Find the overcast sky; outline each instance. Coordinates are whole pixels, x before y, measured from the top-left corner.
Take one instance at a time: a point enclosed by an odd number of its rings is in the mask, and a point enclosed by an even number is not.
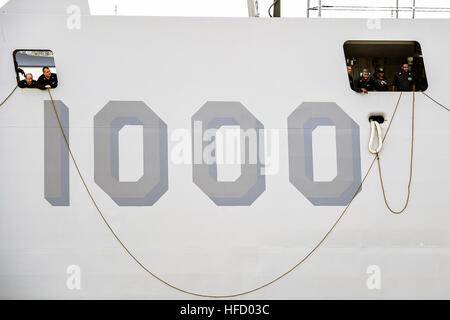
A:
[[[248,15],[247,6],[247,0],[89,0],[91,13],[97,15],[115,15],[115,5],[117,5],[118,15],[138,15],[161,16],[202,16],[225,17],[244,17]],[[381,6],[394,7],[397,0],[322,0],[322,5],[348,6],[348,5],[371,6]],[[307,0],[281,0],[282,6],[282,16],[289,17],[306,17]],[[377,17],[386,18],[393,17],[393,12],[348,12],[323,10],[322,17]],[[450,1],[446,0],[416,0],[416,7],[446,7],[450,8]],[[422,18],[434,17],[439,18],[450,18],[450,13],[423,13],[417,12],[415,17]],[[273,0],[258,0],[259,4],[259,11],[262,16],[268,16],[268,9]],[[413,0],[399,0],[400,6],[412,6]],[[401,12],[400,17],[411,17],[411,12]],[[318,5],[319,0],[311,0],[311,6]],[[311,11],[311,17],[317,16],[317,11]],[[0,0],[0,6],[4,4],[8,0]]]

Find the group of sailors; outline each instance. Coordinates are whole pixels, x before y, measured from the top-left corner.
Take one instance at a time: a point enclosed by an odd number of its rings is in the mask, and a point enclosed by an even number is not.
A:
[[[361,76],[354,80],[351,74],[352,67],[347,65],[347,69],[350,85],[354,91],[359,92],[366,93],[370,91],[387,91],[390,89],[393,91],[415,91],[416,81],[416,77],[409,69],[409,65],[406,63],[401,66],[401,71],[394,75],[392,86],[391,87],[388,80],[385,76],[384,70],[382,67],[377,69],[374,77],[371,76],[368,69],[363,69]],[[37,88],[43,90],[52,88],[56,88],[58,84],[57,75],[51,72],[50,67],[43,67],[43,73],[36,82],[31,73],[27,73],[24,80],[19,81],[18,87],[22,88]]]
[[[18,87],[22,88],[37,88],[43,90],[44,90],[57,87],[58,83],[57,75],[53,73],[51,73],[51,71],[49,67],[43,67],[42,71],[43,73],[38,79],[36,82],[33,78],[33,76],[31,73],[27,73],[24,80],[19,81]]]
[[[351,66],[347,66],[347,69],[350,85],[353,90],[357,92],[366,93],[370,91],[386,91],[390,90],[395,91],[415,91],[416,83],[416,78],[414,74],[409,70],[409,65],[406,63],[401,66],[401,71],[395,74],[394,76],[392,85],[390,85],[388,80],[385,76],[384,69],[380,68],[377,69],[374,77],[371,76],[368,69],[363,69],[361,76],[355,80],[353,78],[351,74],[352,68]]]

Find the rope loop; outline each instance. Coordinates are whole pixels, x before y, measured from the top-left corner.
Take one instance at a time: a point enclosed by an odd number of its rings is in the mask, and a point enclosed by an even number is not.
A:
[[[407,191],[407,197],[404,205],[401,210],[396,211],[392,209],[388,202],[385,190],[381,167],[381,162],[380,157],[378,152],[376,158],[377,158],[379,178],[385,204],[389,211],[394,214],[399,214],[403,213],[406,209],[408,207],[411,193],[411,188],[413,173],[414,144],[415,122],[415,93],[413,90],[412,109],[412,114],[411,135],[411,139],[410,160],[409,179]],[[399,103],[397,103],[397,106],[394,112],[395,116]],[[388,130],[391,127],[389,126]]]
[[[377,154],[381,151],[383,144],[382,132],[380,124],[376,121],[375,120],[371,120],[371,134],[369,142],[369,151],[373,154]],[[378,145],[376,149],[373,149],[373,144],[375,136],[375,131],[377,131],[378,141]]]

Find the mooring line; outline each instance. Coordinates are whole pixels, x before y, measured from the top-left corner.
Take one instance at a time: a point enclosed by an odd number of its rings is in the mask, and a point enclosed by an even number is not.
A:
[[[305,261],[320,247],[342,219],[345,214],[363,185],[372,169],[377,157],[375,156],[372,161],[357,190],[336,221],[328,231],[314,247],[296,264],[291,268],[274,279],[259,286],[253,289],[233,294],[221,295],[213,295],[200,293],[187,290],[178,287],[164,280],[155,274],[142,263],[121,240],[108,222],[86,183],[71,149],[69,142],[64,132],[63,127],[52,96],[50,89],[48,89],[49,95],[52,103],[53,109],[59,125],[61,133],[63,137],[72,161],[83,184],[85,189],[98,213],[114,237],[131,258],[145,271],[154,278],[167,286],[180,292],[199,297],[221,299],[228,298],[232,298],[252,293],[262,289],[278,281],[293,271]],[[394,110],[390,124],[384,136],[383,141],[385,140],[395,116],[402,94],[400,92],[400,97]]]

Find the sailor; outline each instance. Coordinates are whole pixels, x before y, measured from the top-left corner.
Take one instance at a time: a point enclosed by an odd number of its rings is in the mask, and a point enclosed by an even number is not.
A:
[[[388,91],[389,86],[388,81],[385,77],[384,74],[384,70],[383,68],[379,68],[375,78],[373,81],[375,91]]]
[[[58,84],[57,76],[56,74],[52,74],[49,67],[43,67],[43,73],[38,79],[37,84],[37,88],[43,90],[52,88],[56,88]]]
[[[37,81],[33,80],[33,77],[31,73],[26,74],[26,75],[24,80],[19,81],[18,86],[21,88],[36,88]]]
[[[348,76],[350,85],[350,86],[352,90],[355,90],[354,86],[354,82],[353,78],[351,74],[352,68],[349,64],[347,67]]]
[[[409,65],[406,63],[401,66],[401,71],[395,74],[393,82],[393,90],[396,91],[415,91],[416,78],[414,74],[410,71],[409,70]]]
[[[373,91],[373,80],[370,76],[369,70],[367,69],[363,69],[362,76],[358,78],[354,84],[355,88],[355,91],[360,92],[366,93],[369,91]]]

